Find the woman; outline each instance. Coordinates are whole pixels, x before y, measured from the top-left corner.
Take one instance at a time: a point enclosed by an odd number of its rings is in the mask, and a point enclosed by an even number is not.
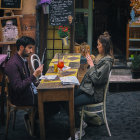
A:
[[[77,108],[77,107],[88,104],[98,103],[103,101],[103,95],[105,87],[106,84],[109,76],[109,74],[113,64],[112,45],[111,41],[110,36],[107,31],[105,33],[99,36],[97,43],[98,44],[97,47],[99,54],[96,56],[94,62],[92,59],[90,55],[88,54],[86,54],[87,63],[88,63],[90,67],[89,69],[86,73],[81,83],[79,88],[76,90],[75,91],[75,96],[74,103],[76,110]],[[79,127],[80,123],[79,117],[79,113],[75,112],[76,127],[80,128]]]
[[[110,37],[107,31],[104,34],[99,36],[97,43],[98,44],[97,47],[99,53],[96,57],[94,61],[91,58],[89,54],[86,54],[87,63],[89,64],[90,68],[86,73],[81,83],[79,88],[75,93],[75,100],[74,98],[75,107],[77,107],[83,105],[101,102],[103,101],[103,93],[105,86],[106,83],[108,79],[110,70],[111,70],[113,62],[112,47],[112,45]]]

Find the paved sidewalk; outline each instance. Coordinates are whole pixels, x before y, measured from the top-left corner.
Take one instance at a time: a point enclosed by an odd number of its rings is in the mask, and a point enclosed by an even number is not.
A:
[[[134,92],[124,92],[110,93],[107,100],[107,116],[109,125],[112,135],[113,136],[109,137],[106,129],[105,125],[99,126],[89,126],[85,129],[86,133],[86,135],[81,139],[84,140],[139,140],[140,138],[140,91],[136,91]],[[46,134],[47,136],[46,140],[66,140],[69,136],[69,132],[68,117],[65,112],[61,112],[59,115],[59,113],[49,120],[49,122],[47,126]],[[39,140],[39,129],[40,128],[36,127],[36,131],[37,137],[35,138],[30,137],[27,133],[24,125],[23,118],[23,112],[18,112],[17,115],[16,128],[14,132],[12,129],[10,124],[8,140]],[[0,140],[4,140],[4,131],[5,127],[0,127]]]

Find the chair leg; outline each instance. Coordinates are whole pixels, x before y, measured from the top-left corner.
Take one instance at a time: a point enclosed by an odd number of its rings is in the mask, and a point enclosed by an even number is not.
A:
[[[4,101],[2,100],[4,100],[2,96],[0,97],[2,98],[0,102],[1,102],[0,105],[1,110],[0,108],[1,113],[0,111],[1,115],[1,124],[4,125]]]
[[[17,110],[14,110],[13,113],[13,120],[12,124],[13,130],[15,130],[15,126],[16,114]]]
[[[82,125],[84,113],[83,109],[84,111],[84,107],[82,107],[81,117],[80,130],[80,140],[81,140],[82,134]]]
[[[108,124],[106,114],[106,108],[104,106],[103,116],[106,127],[108,132],[109,136],[111,136],[111,134]]]
[[[104,123],[105,123],[104,112],[105,111],[102,111],[102,114]],[[100,108],[103,110],[103,106]]]
[[[9,124],[10,116],[10,111],[11,109],[9,105],[7,105],[7,113],[6,126],[5,139],[7,139],[8,133]]]
[[[34,136],[34,121],[35,113],[35,109],[32,110],[30,116],[31,114],[30,118],[31,124],[31,132],[32,134],[30,135]]]

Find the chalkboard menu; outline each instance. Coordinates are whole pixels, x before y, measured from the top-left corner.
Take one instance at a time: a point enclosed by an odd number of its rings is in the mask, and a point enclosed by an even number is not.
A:
[[[65,25],[72,24],[73,17],[74,13],[73,10],[74,12],[74,5],[73,1],[75,0],[52,0],[50,5],[49,8],[49,17],[50,25],[56,26],[57,25]]]
[[[22,0],[0,0],[0,9],[13,9],[20,10],[22,7]]]

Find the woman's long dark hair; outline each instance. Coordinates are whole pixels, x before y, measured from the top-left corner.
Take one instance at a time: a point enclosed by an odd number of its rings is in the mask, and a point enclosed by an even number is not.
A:
[[[100,35],[98,39],[99,41],[102,45],[104,49],[104,53],[105,57],[107,55],[109,55],[113,57],[113,47],[111,39],[111,37],[107,31],[106,31],[101,35]]]

